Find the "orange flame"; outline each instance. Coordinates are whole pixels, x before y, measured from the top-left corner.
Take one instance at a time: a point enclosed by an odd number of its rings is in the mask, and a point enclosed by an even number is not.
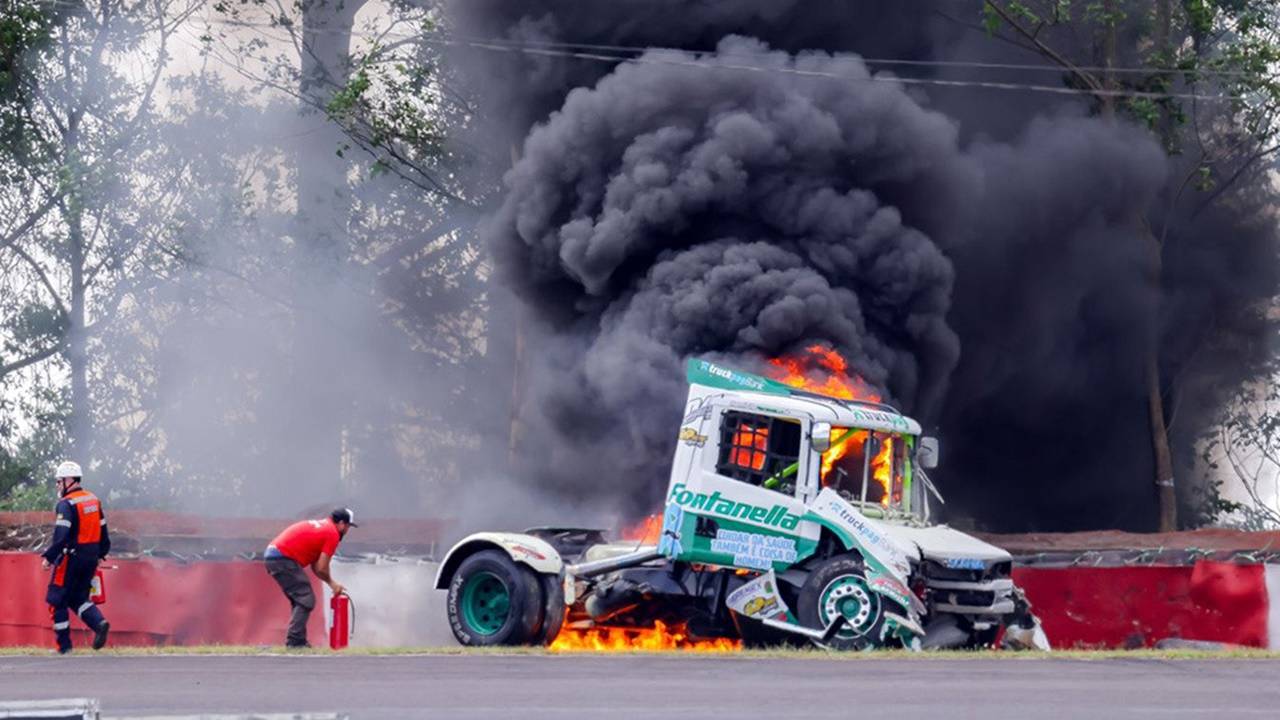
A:
[[[741,647],[741,641],[725,638],[703,639],[691,639],[683,626],[669,627],[661,621],[656,621],[654,628],[603,628],[581,629],[565,627],[549,647],[550,652],[579,652],[584,651],[607,652],[651,651],[680,651],[709,653],[738,651]]]
[[[805,348],[806,355],[770,359],[769,376],[784,384],[831,397],[869,402],[881,402],[882,398],[869,384],[855,373],[850,372],[847,360],[834,349],[816,343]],[[893,440],[887,437],[871,463],[871,474],[884,490],[881,501],[886,507],[891,501]],[[822,455],[821,474],[824,483],[837,462],[853,448],[866,442],[867,431],[858,431],[850,438]],[[844,434],[846,428],[833,428],[833,440]]]
[[[766,453],[768,437],[768,428],[745,426],[738,429],[735,433],[729,462],[738,466],[758,471],[763,468],[766,460]]]
[[[660,536],[662,525],[662,514],[654,514],[646,517],[635,524],[622,529],[619,534],[622,540],[635,542],[639,544],[656,544]]]

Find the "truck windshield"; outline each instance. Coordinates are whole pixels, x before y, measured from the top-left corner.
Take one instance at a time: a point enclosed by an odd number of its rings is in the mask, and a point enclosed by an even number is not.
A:
[[[866,506],[878,506],[887,510],[908,510],[904,505],[904,494],[907,450],[905,439],[902,435],[864,430],[853,430],[851,435],[842,443],[836,444],[822,458],[823,486],[833,488],[848,501]],[[850,430],[837,428],[832,433],[836,439],[846,436]]]

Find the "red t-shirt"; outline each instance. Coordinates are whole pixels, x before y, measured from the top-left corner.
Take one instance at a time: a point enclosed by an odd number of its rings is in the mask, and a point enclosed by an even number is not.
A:
[[[280,553],[305,567],[312,565],[322,553],[333,556],[340,542],[341,537],[333,521],[327,518],[323,520],[305,520],[291,525],[281,532],[271,543]]]

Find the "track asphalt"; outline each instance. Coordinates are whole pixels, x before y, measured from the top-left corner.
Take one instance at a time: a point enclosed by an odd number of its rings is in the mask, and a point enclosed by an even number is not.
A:
[[[849,718],[1012,719],[1091,718],[1280,718],[1280,660],[1029,659],[1023,660],[839,660],[689,656],[434,656],[144,656],[0,657],[0,702],[78,697],[98,698],[105,718],[128,716],[273,713],[343,713],[354,719],[413,718],[513,718],[521,720],[580,718]]]

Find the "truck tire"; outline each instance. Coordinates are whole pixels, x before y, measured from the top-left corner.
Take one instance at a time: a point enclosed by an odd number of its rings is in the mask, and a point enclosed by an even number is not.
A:
[[[886,611],[904,613],[896,603],[873,591],[868,585],[862,560],[854,556],[844,555],[827,559],[816,566],[802,585],[797,600],[798,620],[805,626],[816,629],[825,629],[838,614],[844,614],[850,625],[842,629],[826,646],[840,650],[860,650],[886,646],[881,637],[884,627]]]
[[[541,582],[544,607],[541,627],[531,637],[529,644],[537,646],[548,646],[552,644],[561,631],[568,608],[565,606],[563,589],[560,576],[547,574],[538,574],[538,578]]]
[[[459,643],[465,646],[512,646],[526,644],[542,624],[543,606],[542,589],[537,577],[530,569],[517,563],[501,550],[484,550],[467,557],[459,566],[452,579],[448,591],[447,612],[452,632]]]

